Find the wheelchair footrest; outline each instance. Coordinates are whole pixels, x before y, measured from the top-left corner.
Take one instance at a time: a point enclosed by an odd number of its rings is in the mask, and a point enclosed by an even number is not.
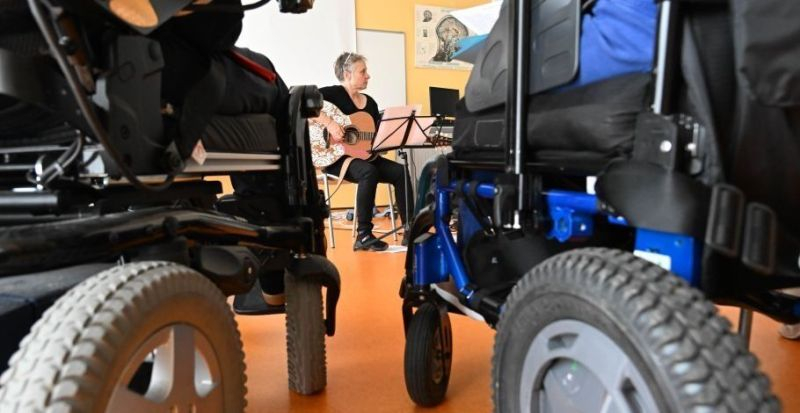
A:
[[[259,315],[280,314],[285,313],[285,305],[270,305],[265,302],[262,296],[260,284],[259,284],[258,280],[247,293],[240,294],[235,296],[233,304],[233,309],[236,314],[243,315]]]
[[[245,300],[236,300],[241,296],[235,296],[233,308],[235,313],[239,315],[249,315],[247,316],[260,315],[283,314],[286,312],[285,305],[269,305],[262,301],[261,303],[250,303]]]

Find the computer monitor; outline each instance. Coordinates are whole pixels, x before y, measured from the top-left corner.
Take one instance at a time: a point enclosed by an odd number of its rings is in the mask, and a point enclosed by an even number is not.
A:
[[[456,114],[456,105],[459,99],[459,91],[455,89],[444,88],[429,86],[430,104],[431,115],[441,115],[447,118],[454,118]]]

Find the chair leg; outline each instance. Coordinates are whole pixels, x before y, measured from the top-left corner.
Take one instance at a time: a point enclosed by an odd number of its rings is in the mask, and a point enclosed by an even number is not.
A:
[[[331,207],[330,194],[329,183],[327,175],[324,172],[322,175],[325,201],[329,209],[329,213],[328,222],[330,238],[331,248],[335,248],[335,240],[333,219],[332,214]]]
[[[393,232],[393,236],[394,242],[398,240],[396,229],[396,219],[394,206],[395,202],[393,191],[393,186],[389,184],[386,184],[389,194],[389,206],[390,210],[391,228]]]

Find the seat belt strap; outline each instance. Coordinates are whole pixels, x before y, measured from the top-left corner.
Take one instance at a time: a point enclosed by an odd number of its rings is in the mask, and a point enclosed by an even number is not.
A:
[[[344,180],[345,175],[351,163],[355,158],[347,156],[344,161],[340,170],[337,183],[334,189],[330,193],[329,199],[337,191]]]

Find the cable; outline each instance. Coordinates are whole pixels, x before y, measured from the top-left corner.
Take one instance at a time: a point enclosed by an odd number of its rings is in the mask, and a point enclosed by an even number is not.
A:
[[[66,168],[70,166],[75,161],[82,151],[83,145],[83,135],[79,135],[75,140],[72,145],[53,162],[46,166],[41,166],[45,158],[45,155],[40,156],[33,171],[29,171],[26,175],[26,179],[34,185],[38,185],[45,186],[54,179],[63,175]],[[36,173],[37,166],[40,172]]]
[[[270,2],[272,0],[260,0],[253,3],[241,6],[225,4],[215,4],[213,3],[197,5],[193,4],[186,7],[183,9],[192,12],[218,12],[237,13],[252,10],[260,7]]]
[[[122,174],[132,185],[138,189],[146,191],[160,191],[168,188],[175,179],[175,175],[169,175],[165,181],[156,185],[148,185],[139,180],[137,176],[128,169],[119,152],[111,145],[107,135],[89,102],[85,95],[81,92],[79,84],[66,58],[58,46],[53,28],[47,25],[37,0],[27,0],[32,14],[44,37],[50,51],[58,64],[79,107],[95,137],[111,156]]]

